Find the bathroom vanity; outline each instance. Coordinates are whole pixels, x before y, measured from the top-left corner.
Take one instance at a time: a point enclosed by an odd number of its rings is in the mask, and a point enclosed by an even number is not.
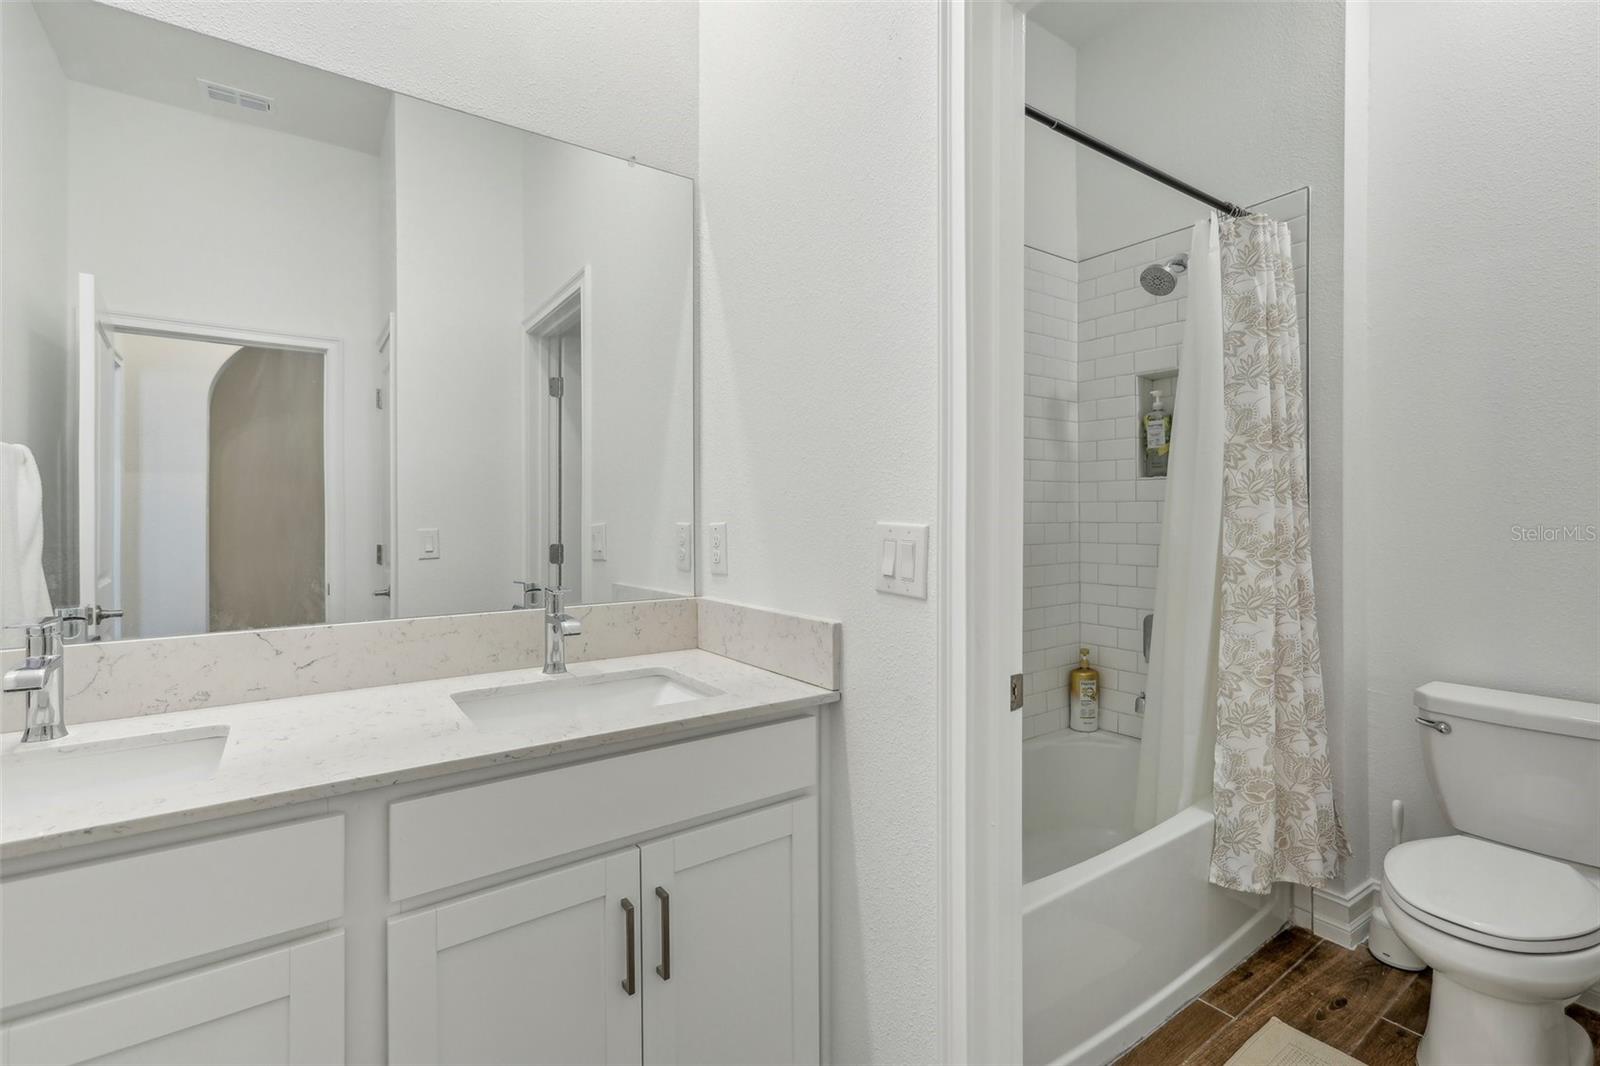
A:
[[[687,176],[368,84],[105,4],[1,4],[7,157],[27,161],[4,189],[5,214],[39,223],[4,248],[6,410],[0,455],[32,488],[0,503],[30,547],[0,594],[0,1058],[5,1063],[467,1063],[818,1062],[820,1055],[819,709],[838,699],[838,626],[706,601],[698,570],[694,181]],[[706,556],[726,575],[725,525]]]
[[[522,669],[75,725],[66,740],[24,751],[8,733],[0,760],[5,795],[0,892],[0,1057],[9,1063],[148,1062],[817,1062],[819,1054],[818,714],[838,693],[695,648],[575,664],[565,678]]]

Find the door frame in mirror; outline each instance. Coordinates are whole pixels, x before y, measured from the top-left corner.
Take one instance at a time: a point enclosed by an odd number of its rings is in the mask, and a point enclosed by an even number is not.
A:
[[[565,332],[576,318],[578,324],[585,381],[593,381],[592,281],[590,268],[588,263],[523,320],[522,394],[524,399],[521,419],[523,516],[537,515],[536,530],[527,530],[523,536],[525,580],[536,580],[535,574],[546,574],[543,585],[550,582],[545,546],[548,542],[549,515],[540,475],[550,469],[542,420],[533,415],[548,402],[547,378],[552,339]],[[592,484],[592,388],[583,388],[580,395],[582,496],[579,530],[590,529],[591,503],[588,487]],[[581,588],[586,593],[592,589],[590,560],[586,542],[574,546]]]
[[[129,313],[106,312],[102,321],[113,332],[224,344],[322,353],[324,361],[323,388],[324,540],[325,625],[363,619],[354,618],[345,578],[345,431],[344,386],[345,380],[344,343],[337,338],[290,334]]]

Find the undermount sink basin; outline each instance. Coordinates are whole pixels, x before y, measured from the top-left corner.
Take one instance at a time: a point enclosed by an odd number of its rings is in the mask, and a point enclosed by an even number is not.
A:
[[[578,676],[501,688],[454,693],[452,699],[473,724],[482,729],[519,729],[537,719],[559,713],[583,715],[590,723],[597,716],[626,714],[649,708],[703,699],[721,694],[670,670],[652,669],[609,674]]]
[[[149,796],[170,785],[207,778],[216,772],[227,742],[227,726],[211,726],[96,741],[75,742],[70,738],[36,746],[19,745],[0,758],[0,799],[8,811],[68,802],[101,801],[131,794]]]

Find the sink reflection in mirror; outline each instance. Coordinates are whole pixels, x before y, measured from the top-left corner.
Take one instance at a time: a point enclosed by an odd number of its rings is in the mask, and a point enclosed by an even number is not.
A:
[[[670,670],[650,669],[585,676],[570,676],[561,680],[455,693],[452,698],[465,716],[479,729],[515,731],[536,725],[542,717],[558,712],[579,716],[591,726],[596,717],[632,714],[644,709],[699,700],[721,695],[719,691]]]
[[[70,739],[46,745],[10,746],[0,758],[0,799],[7,815],[20,814],[31,808],[114,800],[124,796],[157,794],[163,787],[205,779],[215,773],[224,755],[228,734],[227,726],[206,726],[77,743]]]

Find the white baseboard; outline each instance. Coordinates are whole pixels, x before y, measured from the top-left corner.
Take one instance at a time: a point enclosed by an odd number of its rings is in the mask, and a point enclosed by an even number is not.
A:
[[[1367,940],[1373,911],[1378,905],[1380,883],[1373,878],[1345,893],[1324,889],[1311,890],[1296,886],[1294,893],[1292,920],[1296,926],[1310,930],[1316,935],[1351,950]]]

